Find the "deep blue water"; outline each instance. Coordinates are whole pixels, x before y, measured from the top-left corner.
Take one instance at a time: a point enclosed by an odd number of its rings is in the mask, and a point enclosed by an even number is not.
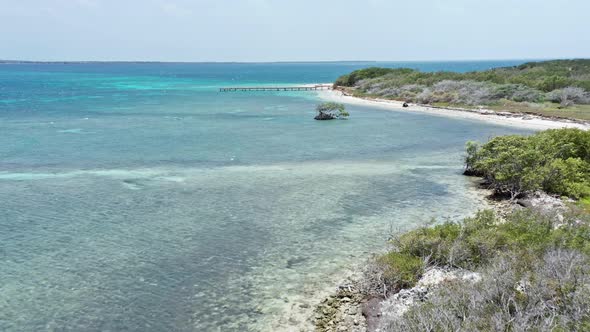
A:
[[[348,121],[314,122],[314,107],[320,100],[314,92],[219,93],[220,86],[330,82],[351,70],[371,66],[404,66],[426,70],[470,71],[517,64],[523,61],[478,62],[206,64],[143,63],[35,64],[0,64],[0,303],[0,331],[84,330],[195,331],[269,330],[289,327],[299,306],[313,303],[317,289],[330,286],[330,280],[372,251],[382,248],[390,231],[412,227],[429,221],[433,216],[457,218],[474,212],[480,203],[466,178],[461,176],[463,146],[466,140],[485,140],[490,136],[524,131],[480,122],[348,105],[352,117]]]

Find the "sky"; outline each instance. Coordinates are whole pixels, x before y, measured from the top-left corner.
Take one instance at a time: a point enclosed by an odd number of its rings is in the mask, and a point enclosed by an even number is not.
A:
[[[241,61],[245,62],[366,60],[385,61],[399,61],[574,58],[590,57],[590,0],[285,0],[0,0],[0,59],[58,61]]]

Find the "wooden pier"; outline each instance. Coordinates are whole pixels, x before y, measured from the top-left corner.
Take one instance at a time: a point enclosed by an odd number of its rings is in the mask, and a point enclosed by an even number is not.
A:
[[[290,86],[270,86],[248,87],[223,87],[218,90],[221,92],[225,92],[248,91],[309,91],[324,90],[328,90],[332,89],[332,85],[323,84],[325,85],[312,85]]]

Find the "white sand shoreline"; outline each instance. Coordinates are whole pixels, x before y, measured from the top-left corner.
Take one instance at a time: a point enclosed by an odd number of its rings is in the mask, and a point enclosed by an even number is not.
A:
[[[425,105],[411,104],[407,108],[402,106],[403,102],[399,101],[384,99],[367,99],[345,95],[341,91],[335,90],[324,90],[317,93],[322,100],[338,102],[346,104],[366,106],[374,107],[392,111],[413,112],[439,116],[482,121],[499,125],[538,130],[565,128],[577,128],[585,130],[590,130],[590,123],[564,119],[554,119],[535,115],[506,112],[500,112],[484,109],[474,110],[454,108],[449,108],[433,107]]]

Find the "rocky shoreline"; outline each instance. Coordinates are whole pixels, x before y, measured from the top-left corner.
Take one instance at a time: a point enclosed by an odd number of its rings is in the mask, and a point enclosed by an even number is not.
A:
[[[410,307],[423,301],[428,297],[428,293],[435,289],[440,283],[460,279],[467,281],[479,281],[482,277],[477,273],[465,270],[442,267],[434,267],[426,270],[416,286],[409,289],[403,289],[388,298],[372,297],[367,297],[360,292],[355,283],[339,286],[337,292],[324,300],[316,307],[314,319],[316,331],[333,332],[360,332],[383,331],[381,324],[383,318],[390,319],[403,315]],[[356,283],[363,282],[357,279]]]
[[[385,330],[381,325],[381,321],[391,321],[392,318],[401,316],[412,306],[424,301],[432,291],[445,282],[460,279],[473,282],[481,281],[481,276],[476,272],[442,266],[444,267],[431,267],[425,270],[423,275],[414,287],[402,290],[388,297],[367,296],[362,292],[364,280],[363,273],[355,274],[339,286],[335,292],[326,298],[315,308],[314,315],[311,319],[316,331],[323,332],[342,332],[346,331],[359,332],[380,332]],[[559,220],[563,218],[562,214],[566,211],[566,203],[560,198],[549,195],[542,192],[535,192],[515,201],[511,201],[493,196],[489,190],[480,185],[480,189],[487,198],[493,210],[501,217],[517,209],[530,208],[544,214],[550,214]]]

